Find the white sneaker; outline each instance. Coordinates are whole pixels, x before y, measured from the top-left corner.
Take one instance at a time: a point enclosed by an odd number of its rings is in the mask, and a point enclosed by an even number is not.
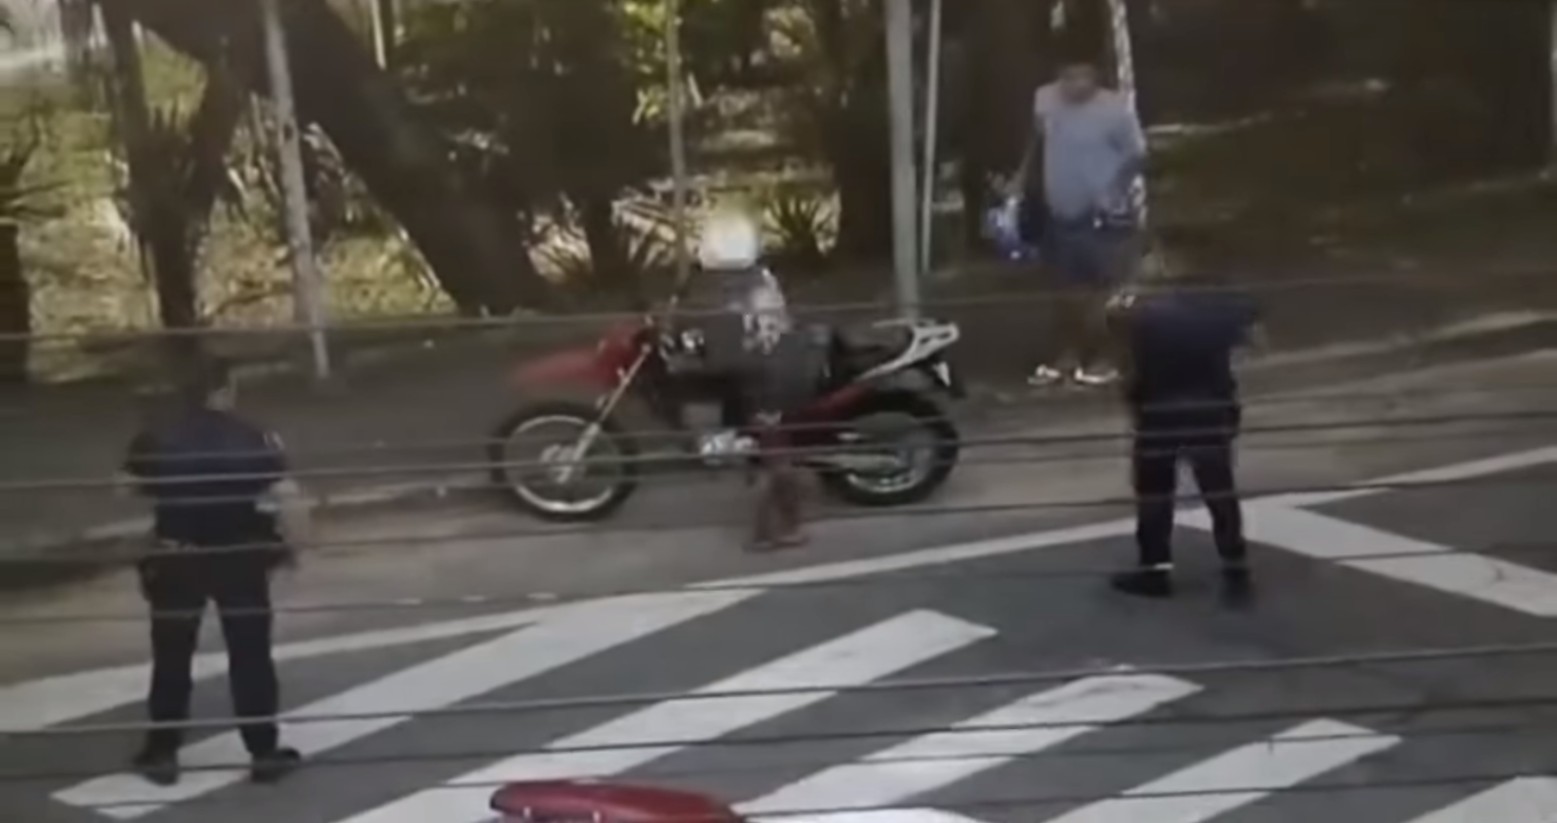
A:
[[[701,436],[699,443],[699,455],[703,457],[715,457],[722,456],[730,451],[730,445],[736,435],[733,431],[723,431]]]
[[[1121,375],[1115,370],[1098,370],[1094,371],[1078,368],[1072,373],[1072,378],[1077,384],[1090,387],[1098,387],[1110,385],[1118,381]]]
[[[1063,381],[1066,375],[1060,370],[1048,365],[1038,365],[1027,379],[1028,385],[1035,387],[1048,387]]]
[[[742,435],[734,430],[727,430],[704,436],[699,442],[699,455],[704,458],[717,458],[738,455],[748,454],[756,450],[756,442],[750,437]]]

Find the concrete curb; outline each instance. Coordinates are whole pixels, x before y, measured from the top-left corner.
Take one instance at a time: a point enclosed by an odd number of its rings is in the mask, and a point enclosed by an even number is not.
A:
[[[1470,360],[1539,349],[1531,340],[1548,335],[1557,343],[1557,313],[1533,312],[1507,312],[1480,316],[1424,332],[1292,351],[1267,353],[1249,362],[1244,368],[1254,382],[1274,373],[1289,374],[1306,370],[1350,365],[1352,369],[1386,366],[1407,354],[1410,362],[1424,361],[1431,352],[1460,349]],[[317,510],[325,515],[349,513],[355,510],[425,500],[439,501],[478,490],[486,479],[479,475],[449,475],[428,479],[322,493],[315,496]],[[100,525],[76,532],[58,532],[25,539],[0,542],[0,555],[40,555],[48,550],[97,545],[137,538],[149,532],[151,519],[141,517]],[[1028,399],[1020,394],[995,390],[983,395],[992,404],[984,413],[996,415]],[[39,556],[39,564],[50,564],[50,558]],[[1334,377],[1343,382],[1351,377],[1343,373]]]

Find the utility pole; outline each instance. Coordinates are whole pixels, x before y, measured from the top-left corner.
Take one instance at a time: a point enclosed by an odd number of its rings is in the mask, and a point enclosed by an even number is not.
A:
[[[1548,39],[1549,61],[1548,84],[1551,98],[1550,115],[1551,120],[1549,138],[1551,153],[1548,161],[1557,165],[1557,0],[1549,0],[1549,32]]]
[[[1109,26],[1118,90],[1125,98],[1132,112],[1139,122],[1139,110],[1137,90],[1137,79],[1132,38],[1127,0],[1107,0],[1109,15]],[[1139,221],[1145,226],[1148,215],[1148,202],[1144,179],[1136,179],[1131,190],[1132,206]]]
[[[885,0],[885,30],[888,65],[894,273],[899,313],[906,318],[916,318],[919,312],[920,298],[916,203],[916,167],[914,145],[913,25],[912,0]]]
[[[394,53],[397,40],[398,18],[396,0],[368,0],[375,58],[380,68],[389,68],[394,61]]]
[[[669,145],[673,182],[673,212],[677,293],[688,281],[691,269],[688,165],[685,129],[685,85],[683,76],[680,29],[680,0],[666,0],[666,32]]]
[[[919,222],[921,273],[928,276],[933,266],[934,209],[938,178],[938,154],[941,62],[943,27],[943,0],[932,0],[928,34],[927,55],[923,189],[921,193],[921,213]]]
[[[284,27],[279,0],[260,0],[265,50],[276,115],[290,263],[293,270],[294,307],[297,324],[308,328],[315,378],[321,381],[329,379],[331,370],[325,327],[325,311],[321,277],[312,239],[293,88]]]

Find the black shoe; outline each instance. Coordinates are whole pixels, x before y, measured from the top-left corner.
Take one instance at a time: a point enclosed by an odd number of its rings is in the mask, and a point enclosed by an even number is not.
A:
[[[165,787],[176,785],[180,778],[180,765],[176,752],[163,752],[145,748],[132,761],[132,769],[143,778],[154,785]]]
[[[1254,588],[1249,568],[1242,566],[1230,566],[1223,569],[1222,574],[1222,598],[1225,604],[1234,607],[1245,607],[1251,604],[1254,598]]]
[[[282,747],[263,755],[255,755],[251,764],[250,778],[252,782],[262,784],[273,784],[279,782],[302,765],[302,755],[295,749]]]
[[[1110,584],[1116,591],[1133,596],[1151,598],[1167,598],[1173,596],[1173,585],[1171,575],[1168,571],[1156,569],[1139,569],[1116,574],[1110,579]]]

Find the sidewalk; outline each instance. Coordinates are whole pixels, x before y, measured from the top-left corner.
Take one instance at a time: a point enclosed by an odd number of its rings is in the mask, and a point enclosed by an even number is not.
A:
[[[467,488],[481,482],[482,439],[520,400],[507,384],[507,371],[524,356],[596,334],[592,328],[564,328],[554,323],[540,329],[468,337],[351,368],[338,384],[323,392],[293,377],[272,378],[247,389],[241,402],[247,411],[283,433],[299,470],[312,476],[308,485],[331,508],[435,498],[451,487]],[[145,530],[139,501],[113,496],[106,486],[140,417],[139,401],[125,386],[83,385],[46,389],[0,405],[0,487],[0,530],[0,553],[33,553],[64,544],[120,537]],[[1251,390],[1266,391],[1318,384],[1448,359],[1491,356],[1535,349],[1557,342],[1557,315],[1534,312],[1493,313],[1443,324],[1450,312],[1387,312],[1370,324],[1356,321],[1357,311],[1321,311],[1312,298],[1285,304],[1272,320],[1275,340],[1294,346],[1266,354],[1251,365]],[[939,313],[962,323],[966,338],[956,354],[975,394],[958,412],[968,426],[1001,428],[1092,414],[1113,404],[1112,395],[1031,393],[1021,386],[1024,341],[1031,336],[1032,306],[963,306]],[[1329,338],[1314,325],[1331,323],[1342,329],[1372,329],[1373,335],[1351,344],[1314,345]],[[53,484],[55,488],[16,489],[31,484]]]

